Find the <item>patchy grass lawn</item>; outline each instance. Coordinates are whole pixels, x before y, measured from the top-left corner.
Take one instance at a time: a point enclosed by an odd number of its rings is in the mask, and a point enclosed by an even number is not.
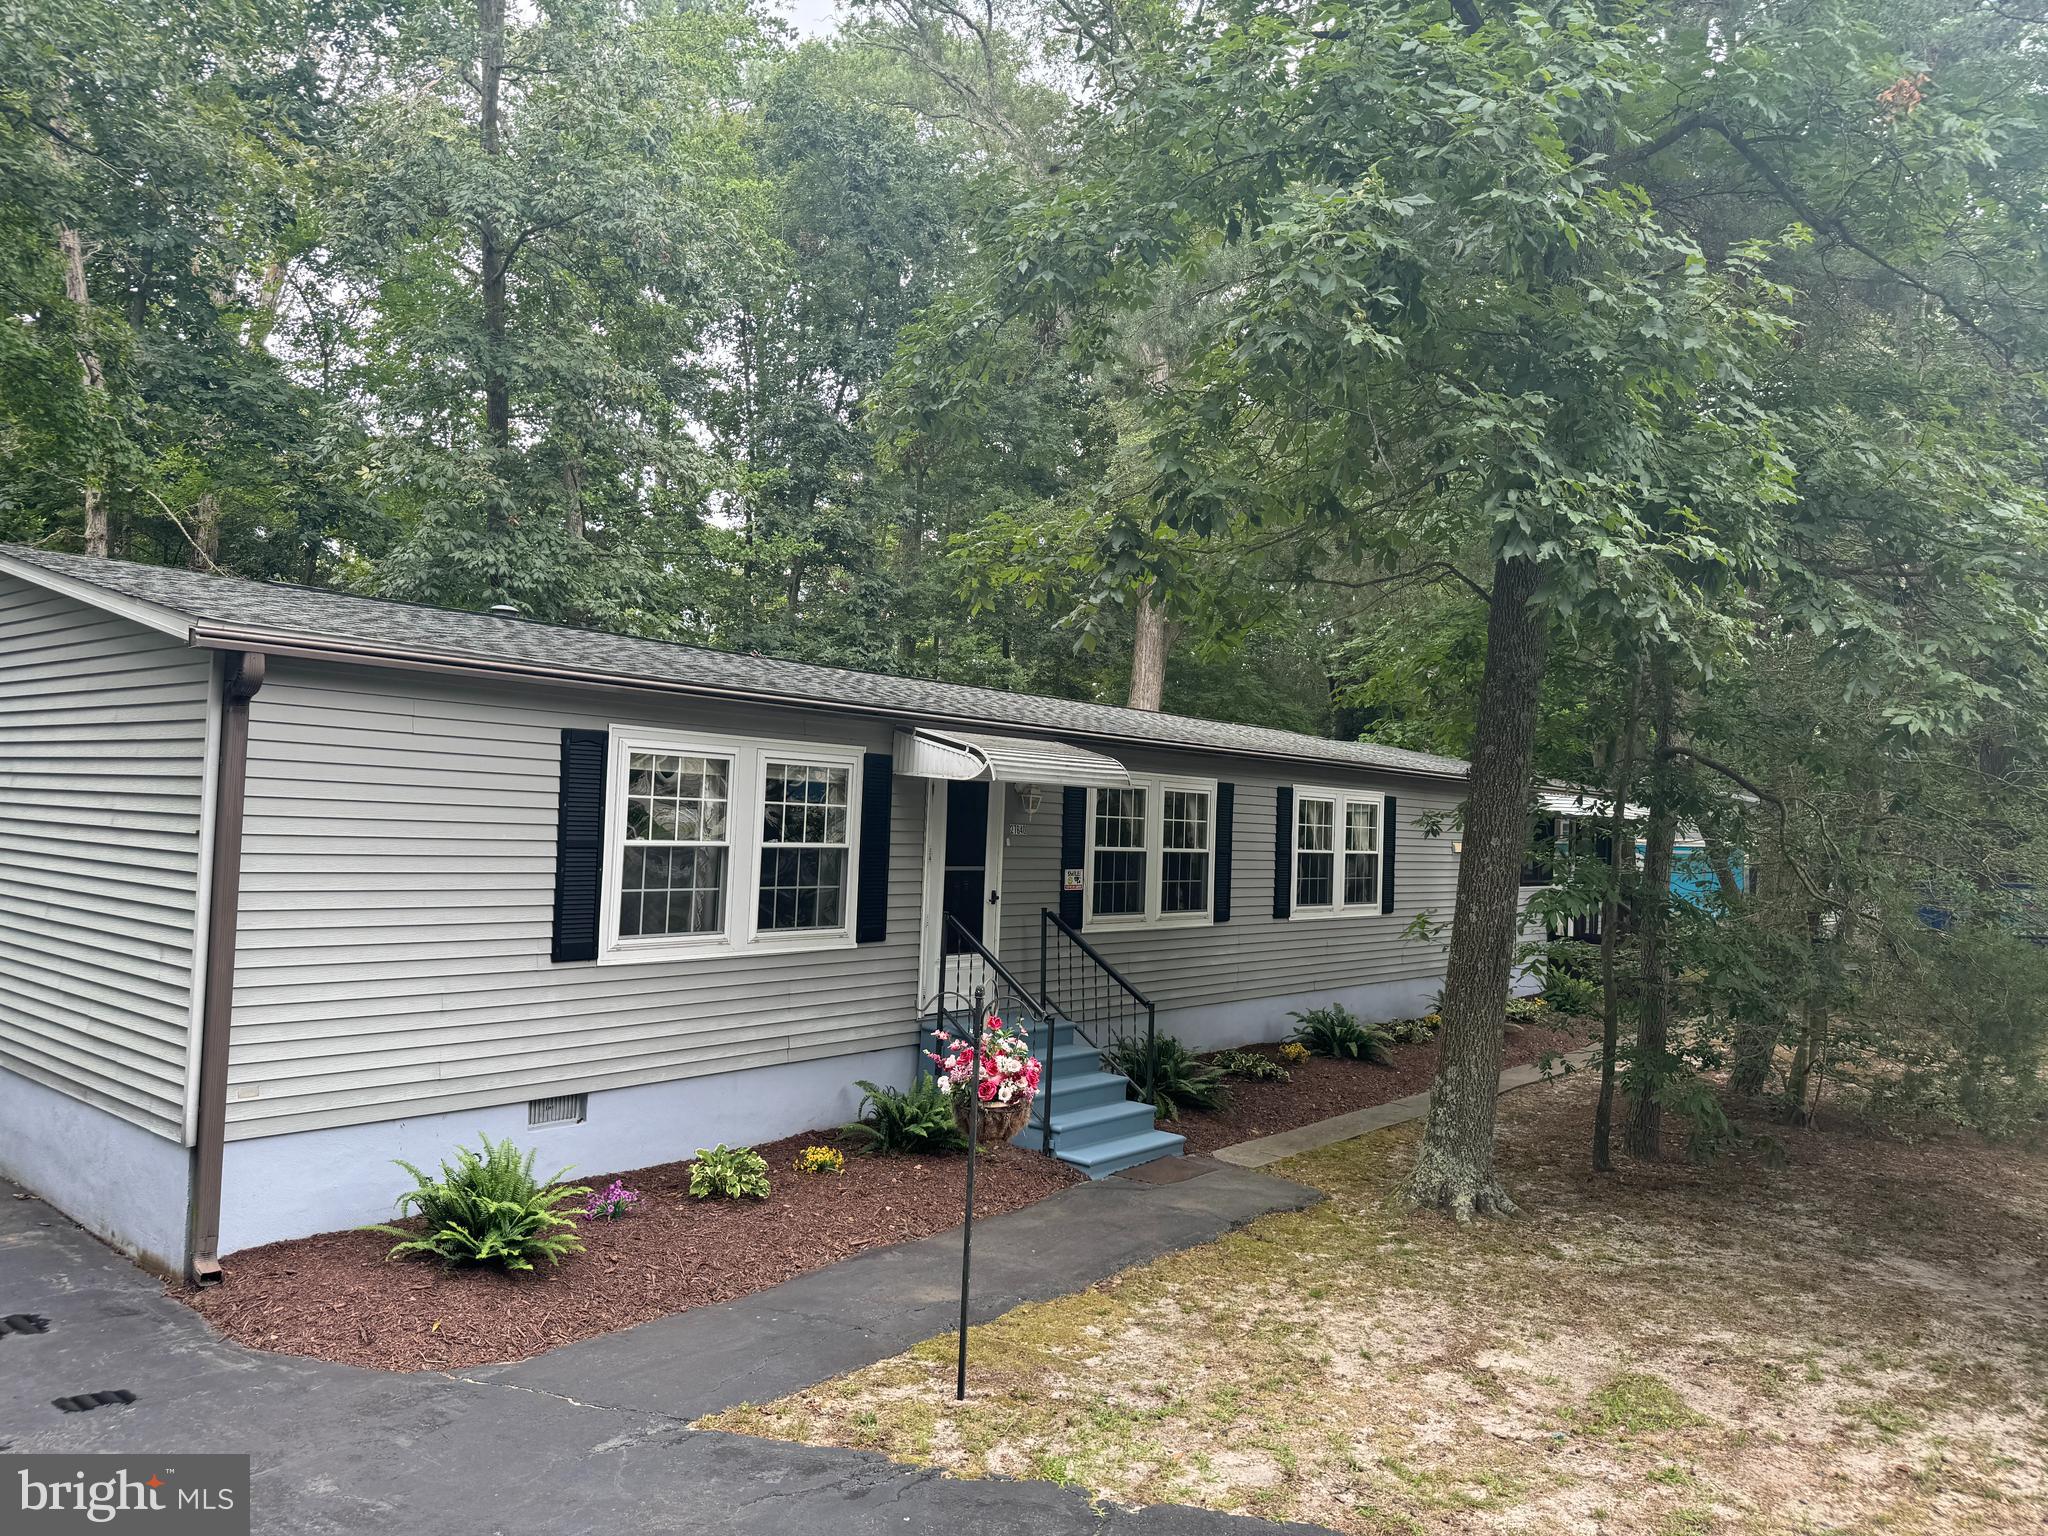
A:
[[[1313,1210],[1267,1218],[1219,1242],[1142,1267],[1070,1298],[1020,1308],[972,1334],[972,1399],[953,1403],[951,1337],[781,1402],[740,1408],[706,1423],[747,1433],[874,1450],[965,1475],[1003,1474],[1076,1483],[1118,1503],[1173,1501],[1325,1524],[1349,1532],[1871,1533],[2044,1531],[2048,1521],[2048,1151],[1955,1138],[1909,1146],[1848,1130],[1787,1133],[1787,1167],[1741,1158],[1713,1167],[1632,1165],[1603,1182],[1584,1170],[1591,1083],[1577,1077],[1504,1100],[1502,1160],[1528,1215],[1467,1230],[1402,1211],[1392,1197],[1413,1150],[1413,1127],[1350,1142],[1277,1167],[1330,1196]]]

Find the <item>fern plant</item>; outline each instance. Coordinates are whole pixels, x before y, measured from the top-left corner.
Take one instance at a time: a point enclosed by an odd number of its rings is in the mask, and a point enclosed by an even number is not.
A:
[[[1547,974],[1541,998],[1546,1005],[1561,1014],[1576,1016],[1593,1015],[1599,1012],[1602,1000],[1602,990],[1596,982],[1562,970],[1554,970]]]
[[[1157,1118],[1176,1121],[1183,1110],[1215,1111],[1223,1107],[1229,1098],[1221,1069],[1193,1053],[1175,1037],[1160,1034],[1157,1038],[1153,1102]],[[1133,1094],[1141,1091],[1149,1070],[1154,1068],[1144,1037],[1132,1036],[1115,1041],[1104,1053],[1109,1070],[1127,1077],[1133,1085]]]
[[[747,1147],[730,1148],[721,1143],[711,1149],[698,1149],[691,1168],[689,1192],[693,1198],[764,1199],[771,1193],[767,1162],[758,1153]]]
[[[866,1151],[877,1154],[931,1153],[964,1149],[966,1140],[955,1122],[952,1092],[933,1077],[919,1075],[907,1091],[857,1079],[856,1085],[865,1093],[859,1109],[860,1118],[843,1127],[843,1133],[864,1142]]]
[[[1297,1025],[1292,1038],[1312,1053],[1336,1059],[1360,1060],[1381,1065],[1389,1065],[1391,1058],[1386,1037],[1380,1029],[1359,1019],[1339,1004],[1291,1014]]]
[[[425,1224],[419,1233],[383,1223],[365,1229],[400,1238],[386,1258],[432,1256],[450,1264],[485,1264],[529,1272],[538,1258],[553,1264],[583,1248],[570,1219],[557,1209],[565,1202],[589,1195],[589,1187],[558,1184],[566,1168],[544,1181],[533,1174],[535,1151],[521,1153],[508,1138],[495,1143],[480,1133],[481,1151],[457,1146],[455,1164],[442,1163],[439,1179],[400,1159],[396,1164],[415,1179],[416,1187],[398,1198],[400,1215],[417,1214]]]

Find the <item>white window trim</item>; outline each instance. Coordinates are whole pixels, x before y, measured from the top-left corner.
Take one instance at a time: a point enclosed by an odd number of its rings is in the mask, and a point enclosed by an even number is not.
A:
[[[1385,917],[1378,895],[1383,878],[1386,841],[1389,835],[1384,793],[1324,786],[1295,786],[1289,833],[1290,855],[1289,921],[1323,921],[1336,918]],[[1300,810],[1303,800],[1329,802],[1332,806],[1333,899],[1331,905],[1303,908],[1298,900],[1301,851],[1300,842]],[[1378,844],[1374,854],[1382,863],[1375,885],[1375,899],[1365,903],[1347,903],[1344,898],[1345,886],[1344,871],[1347,807],[1354,805],[1375,805]]]
[[[862,749],[810,742],[678,733],[643,727],[614,725],[610,728],[599,964],[650,963],[688,957],[829,950],[853,947],[858,889]],[[724,926],[720,932],[700,935],[620,937],[619,932],[628,768],[634,751],[711,756],[731,759],[728,812],[728,877]],[[849,769],[846,897],[841,926],[830,930],[762,931],[758,925],[762,816],[766,768],[770,758]]]
[[[1131,775],[1129,786],[1146,791],[1144,853],[1146,860],[1146,904],[1144,913],[1098,916],[1093,909],[1097,847],[1095,837],[1098,789],[1089,789],[1085,808],[1086,842],[1084,866],[1084,927],[1094,930],[1212,926],[1217,868],[1217,781],[1175,776]],[[1169,913],[1162,911],[1164,793],[1170,791],[1189,791],[1206,795],[1208,872],[1204,906],[1198,910]]]

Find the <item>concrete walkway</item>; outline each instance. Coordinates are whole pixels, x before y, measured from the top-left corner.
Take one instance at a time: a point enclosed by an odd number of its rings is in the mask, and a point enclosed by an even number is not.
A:
[[[1432,1093],[1426,1091],[1218,1150],[1212,1154],[1218,1161],[1247,1169],[1258,1169],[1283,1159],[1426,1116]],[[1498,1090],[1503,1093],[1545,1080],[1546,1074],[1540,1065],[1530,1064],[1503,1070]],[[1566,1054],[1560,1059],[1575,1070],[1597,1060],[1599,1049],[1596,1045]]]
[[[394,1375],[249,1350],[219,1337],[148,1278],[56,1212],[0,1183],[0,1313],[48,1316],[48,1333],[0,1335],[0,1452],[244,1452],[253,1456],[255,1529],[264,1532],[562,1533],[607,1530],[835,1536],[983,1529],[1034,1536],[1216,1536],[1287,1528],[1179,1507],[1098,1511],[1082,1491],[1040,1483],[954,1480],[862,1453],[803,1447],[687,1428],[690,1419],[743,1400],[775,1397],[889,1355],[949,1327],[957,1303],[958,1233],[865,1255],[738,1302],[690,1311],[512,1365],[451,1374]],[[1178,1183],[1116,1179],[1080,1186],[976,1228],[977,1321],[1027,1300],[1065,1293],[1158,1254],[1205,1242],[1258,1215],[1311,1203],[1315,1193],[1263,1174],[1225,1168]],[[135,1404],[65,1415],[51,1399],[119,1388],[136,1393]]]

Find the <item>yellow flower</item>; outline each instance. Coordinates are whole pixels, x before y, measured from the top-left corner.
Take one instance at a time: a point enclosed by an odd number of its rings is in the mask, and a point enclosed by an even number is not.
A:
[[[840,1173],[844,1171],[844,1155],[836,1149],[820,1145],[813,1145],[803,1149],[794,1160],[794,1168],[800,1173]]]
[[[1292,1064],[1299,1064],[1308,1060],[1310,1055],[1309,1049],[1301,1043],[1292,1041],[1283,1045],[1280,1053],[1283,1059]]]

